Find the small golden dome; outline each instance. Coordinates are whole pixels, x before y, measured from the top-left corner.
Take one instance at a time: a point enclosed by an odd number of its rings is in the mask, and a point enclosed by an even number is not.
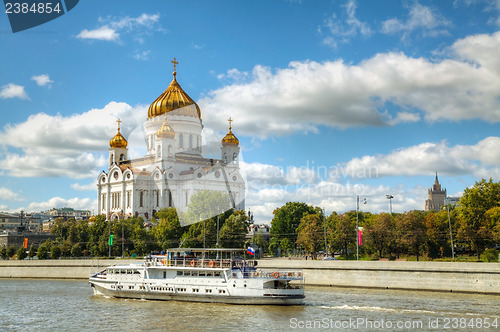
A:
[[[232,130],[231,122],[234,121],[230,118],[228,119],[229,125],[229,131],[226,135],[222,140],[222,146],[235,145],[239,145],[239,141],[236,136],[232,133],[231,128]]]
[[[160,127],[156,133],[157,137],[161,139],[162,138],[174,138],[175,134],[174,130],[168,125],[167,121],[164,121],[161,127]]]
[[[196,114],[182,114],[185,115],[189,115],[196,116],[201,119],[201,112],[199,107],[189,95],[184,91],[176,80],[176,75],[175,66],[178,62],[175,59],[171,62],[175,64],[174,65],[173,80],[167,88],[150,106],[148,110],[148,118],[152,118],[183,107],[191,105],[195,105],[196,109]]]
[[[124,138],[120,132],[120,124],[121,122],[119,118],[117,121],[118,125],[118,129],[117,133],[110,141],[110,147],[113,148],[126,148],[128,144],[127,140]]]

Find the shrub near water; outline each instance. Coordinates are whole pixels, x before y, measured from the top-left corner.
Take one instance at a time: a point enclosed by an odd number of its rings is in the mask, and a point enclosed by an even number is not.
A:
[[[486,249],[481,255],[480,257],[482,261],[487,262],[498,262],[499,260],[499,251],[494,249]]]

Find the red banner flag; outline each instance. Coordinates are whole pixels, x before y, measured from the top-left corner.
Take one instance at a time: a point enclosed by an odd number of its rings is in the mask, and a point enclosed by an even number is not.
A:
[[[361,247],[362,244],[362,231],[360,230],[358,230],[358,242]]]
[[[28,238],[25,238],[24,241],[24,248],[27,249],[28,243]]]

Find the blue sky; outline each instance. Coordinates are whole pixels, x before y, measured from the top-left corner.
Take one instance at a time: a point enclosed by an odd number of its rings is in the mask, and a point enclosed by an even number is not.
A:
[[[327,213],[355,210],[356,194],[368,199],[362,209],[377,213],[390,210],[386,194],[393,195],[393,211],[398,212],[424,208],[428,188],[434,183],[435,171],[450,196],[456,196],[482,178],[500,179],[500,0],[411,1],[403,0],[369,1],[279,1],[151,1],[85,0],[65,15],[43,25],[13,35],[5,12],[0,15],[0,113],[0,212],[39,211],[61,206],[92,210],[96,208],[96,177],[106,166],[109,143],[116,131],[116,117],[122,119],[122,132],[128,140],[132,158],[145,155],[143,128],[148,106],[167,87],[172,78],[172,58],[179,60],[177,79],[183,88],[201,107],[207,156],[219,157],[215,147],[227,131],[227,117],[233,117],[233,132],[239,137],[247,183],[247,207],[253,211],[258,222],[270,222],[273,210],[289,201],[301,201],[325,208]]]

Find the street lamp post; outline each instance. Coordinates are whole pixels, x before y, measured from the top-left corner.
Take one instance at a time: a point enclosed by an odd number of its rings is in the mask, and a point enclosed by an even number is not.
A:
[[[390,203],[390,213],[392,216],[392,198],[394,198],[394,196],[390,195],[386,195],[386,198],[389,199]]]
[[[108,241],[108,257],[111,257],[111,217],[108,221],[109,229],[108,227],[109,232]]]
[[[455,253],[454,252],[454,246],[452,232],[451,221],[449,209],[449,205],[448,203],[447,208],[448,217],[449,225],[450,237],[452,253],[452,259],[454,260]]]
[[[325,249],[325,256],[329,255],[328,254],[327,243],[326,226],[326,220],[325,209],[323,209],[324,226],[324,233]]]
[[[124,228],[123,217],[122,220],[122,248],[122,256],[120,257],[124,258]],[[120,213],[119,217],[118,217],[120,221],[120,215],[124,214],[122,209],[120,212]]]
[[[359,260],[359,211],[359,195],[357,195],[356,198],[356,255],[358,262]],[[366,198],[363,199],[363,204],[365,204],[367,203]]]

